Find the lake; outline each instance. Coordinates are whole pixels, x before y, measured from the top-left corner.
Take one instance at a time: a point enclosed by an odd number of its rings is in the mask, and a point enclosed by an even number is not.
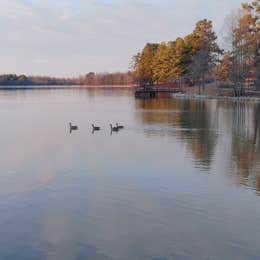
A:
[[[178,259],[260,259],[260,103],[246,103],[215,100],[188,100],[163,97],[152,99],[135,99],[131,89],[107,89],[0,90],[0,116],[1,120],[0,151],[0,260],[22,260],[61,259],[65,260],[102,259],[151,259],[155,260]],[[109,124],[118,122],[126,128],[111,135]],[[69,131],[69,121],[79,126],[79,131]],[[92,122],[101,127],[101,131],[92,133]]]

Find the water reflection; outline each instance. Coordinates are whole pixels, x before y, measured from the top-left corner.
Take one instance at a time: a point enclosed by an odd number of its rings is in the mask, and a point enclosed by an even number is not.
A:
[[[259,197],[254,195],[259,189],[259,152],[259,105],[210,101],[181,100],[170,98],[162,98],[146,100],[135,100],[130,90],[114,91],[97,89],[85,90],[64,90],[52,90],[0,91],[0,116],[2,125],[0,139],[0,259],[17,259],[21,260],[42,259],[146,259],[258,259],[260,255],[259,243],[260,237],[260,217]],[[109,122],[120,122],[125,126],[125,130],[110,136]],[[68,126],[70,121],[78,125],[81,130],[69,135]],[[92,135],[90,127],[92,122],[96,122],[103,130]]]
[[[250,186],[254,188],[258,191],[260,191],[260,138],[260,119],[259,115],[260,111],[260,104],[240,103],[235,103],[232,107],[232,129],[231,154],[232,152],[231,170],[236,173],[238,177],[238,181],[243,184]]]
[[[158,99],[137,99],[135,105],[138,112],[138,118],[144,125],[153,126],[149,128],[145,128],[145,133],[149,136],[151,132],[155,135],[163,136],[167,135],[172,136],[179,140],[186,148],[188,153],[192,155],[195,166],[203,170],[210,171],[213,162],[216,156],[215,154],[217,148],[224,157],[229,158],[229,165],[225,172],[236,178],[237,183],[251,187],[259,192],[260,176],[260,103],[229,102],[209,100],[185,100],[169,98],[160,98]],[[154,130],[159,125],[161,127]],[[228,140],[225,144],[223,140]]]
[[[218,116],[218,111],[215,103],[204,101],[172,99],[160,99],[138,100],[136,102],[136,108],[142,110],[141,119],[144,124],[161,124],[162,129],[163,128],[170,126],[173,128],[168,128],[167,134],[175,136],[178,139],[186,146],[188,152],[192,154],[195,164],[202,169],[209,170],[213,159],[218,135],[217,131],[218,129],[218,123],[216,119]]]

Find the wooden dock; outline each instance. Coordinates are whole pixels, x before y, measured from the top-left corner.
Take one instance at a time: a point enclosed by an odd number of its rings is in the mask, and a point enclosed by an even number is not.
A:
[[[167,87],[151,86],[147,86],[143,87],[136,87],[135,92],[135,97],[138,98],[151,98],[156,97],[157,94],[162,93],[184,93],[184,91],[180,88]]]

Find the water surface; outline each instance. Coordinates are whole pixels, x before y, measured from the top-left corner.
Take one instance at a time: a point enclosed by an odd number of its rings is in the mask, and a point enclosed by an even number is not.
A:
[[[79,89],[42,90],[0,90],[0,116],[1,120],[0,153],[0,259],[24,260],[43,259],[182,259],[260,259],[260,221],[260,104],[228,102],[213,100],[204,101],[184,100],[164,97],[144,100],[134,98],[131,90]],[[118,122],[125,125],[125,129],[111,135],[108,124]],[[102,127],[102,131],[92,134],[91,129],[92,122]],[[79,125],[79,131],[69,132],[68,122]]]

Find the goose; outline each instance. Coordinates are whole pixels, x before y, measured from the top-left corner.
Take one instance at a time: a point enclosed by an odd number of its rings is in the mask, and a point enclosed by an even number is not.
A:
[[[70,131],[74,130],[78,130],[78,126],[74,125],[73,126],[71,122],[69,123],[70,129]]]
[[[115,127],[114,128],[112,124],[110,124],[111,129],[111,133],[112,131],[117,132],[119,131],[119,128],[117,126]]]
[[[118,125],[118,123],[116,123],[116,127],[119,129],[123,129],[125,127],[122,125]]]
[[[96,127],[93,123],[92,125],[92,129],[93,131],[97,131],[101,130],[101,128],[97,126]]]

